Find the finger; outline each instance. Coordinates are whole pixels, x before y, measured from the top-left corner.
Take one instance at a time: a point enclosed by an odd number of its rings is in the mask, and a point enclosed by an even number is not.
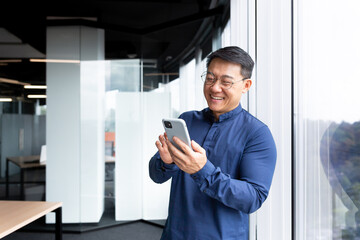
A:
[[[188,155],[192,153],[192,150],[191,149],[187,144],[177,137],[174,137],[173,139],[175,143],[179,146],[186,155]]]
[[[171,143],[171,141],[167,140],[166,143],[168,147],[169,151],[171,155],[180,159],[182,159],[184,155],[182,151],[179,150],[176,146]]]
[[[183,169],[184,164],[185,165],[184,161],[180,158],[176,156],[174,156],[172,155],[173,162],[181,169]]]
[[[159,138],[159,140],[163,146],[166,146],[166,144],[165,140],[164,135],[160,135]]]
[[[198,143],[193,140],[191,142],[192,149],[196,152],[198,152],[204,154],[206,153],[205,149],[201,147]]]
[[[165,154],[167,151],[167,149],[163,147],[163,145],[158,141],[156,141],[155,144],[160,154]]]
[[[159,151],[160,149],[161,147],[162,149],[162,146],[160,142],[158,141],[156,141],[155,144]]]
[[[165,143],[165,145],[159,141],[156,141],[155,144],[158,149],[159,150],[164,151],[166,148],[167,147]]]
[[[166,138],[165,143],[167,146],[170,153],[173,154],[173,151],[177,150],[176,149],[176,147],[167,139]]]

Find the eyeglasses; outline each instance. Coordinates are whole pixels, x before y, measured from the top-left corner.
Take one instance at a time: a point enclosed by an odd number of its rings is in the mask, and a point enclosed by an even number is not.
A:
[[[205,85],[214,85],[219,78],[220,82],[220,87],[223,89],[229,89],[233,86],[232,85],[236,83],[247,79],[248,78],[244,78],[242,79],[237,81],[233,81],[231,77],[227,76],[221,76],[220,78],[216,77],[213,73],[209,72],[204,72],[201,76],[201,78]]]

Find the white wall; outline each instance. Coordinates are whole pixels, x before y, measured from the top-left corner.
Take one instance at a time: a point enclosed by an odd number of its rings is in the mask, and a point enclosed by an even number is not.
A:
[[[116,220],[133,220],[144,219],[148,220],[157,219],[163,219],[167,218],[168,203],[170,186],[170,181],[160,185],[153,182],[150,178],[148,172],[148,164],[150,159],[156,152],[155,142],[159,134],[164,132],[161,122],[162,118],[169,117],[171,113],[171,99],[169,93],[164,93],[148,92],[144,93],[136,92],[124,92],[117,95],[116,114],[116,147],[115,182],[115,202]]]
[[[115,181],[114,185],[115,193],[115,220],[137,220],[142,218],[142,181],[143,176],[142,171],[143,167],[142,153],[143,149],[142,138],[142,120],[143,122],[142,112],[141,93],[135,92],[125,92],[117,94],[116,102],[115,123],[115,140],[116,144],[115,149]]]
[[[183,111],[195,110],[195,105],[196,105],[195,101],[197,92],[195,92],[196,80],[200,81],[201,83],[201,79],[199,75],[196,79],[195,73],[195,69],[196,63],[194,58],[193,60],[186,64],[187,65],[182,65],[179,70],[180,74],[179,78],[180,78],[179,84],[180,88],[179,87],[180,107],[180,113],[185,112]]]
[[[81,155],[80,190],[81,222],[98,222],[102,215],[104,208],[104,196],[105,162],[104,164],[105,150],[104,146],[105,140],[105,132],[104,119],[105,113],[104,109],[105,91],[104,77],[105,73],[104,62],[100,61],[81,61],[81,87],[80,91],[81,101],[81,127],[80,125],[81,142],[80,157]]]
[[[88,63],[47,63],[47,129],[46,133],[47,143],[46,194],[46,201],[63,201],[63,223],[96,222],[100,220],[103,211],[104,179],[104,149],[103,108],[102,104],[105,84],[103,71],[101,66],[102,62]],[[101,30],[78,26],[69,26],[65,27],[47,27],[47,59],[64,59],[86,61],[104,59],[104,32]],[[53,216],[49,216],[46,221],[53,222]]]
[[[143,202],[142,204],[143,208],[142,219],[147,220],[166,219],[168,215],[168,210],[170,191],[171,180],[168,181],[162,184],[156,184],[150,179],[149,172],[149,160],[157,151],[155,144],[155,142],[160,134],[164,132],[164,129],[161,122],[162,118],[170,117],[171,113],[171,98],[169,92],[163,93],[155,93],[152,92],[148,93],[144,93],[144,117],[143,154]]]
[[[250,105],[250,102],[255,103],[255,97],[257,81],[256,80],[256,68],[257,70],[256,59],[256,19],[255,1],[251,0],[231,0],[230,15],[230,45],[239,47],[243,49],[248,52],[255,62],[255,64],[252,76],[253,83],[248,93],[247,93],[242,96],[241,103],[243,108],[254,114],[256,111],[255,104]]]
[[[252,78],[253,84],[248,94],[242,97],[242,105],[252,114],[268,125],[272,133],[276,143],[278,155],[273,181],[268,198],[257,212],[250,215],[250,240],[258,239],[275,240],[286,240],[291,239],[291,126],[291,2],[283,0],[261,0],[256,2],[252,0],[231,0],[231,45],[236,45],[247,51],[255,61],[255,66]]]
[[[292,189],[291,172],[292,167],[291,158],[291,128],[292,124],[291,113],[291,99],[292,85],[291,80],[292,76],[291,67],[291,2],[284,0],[261,0],[257,2],[257,36],[256,41],[257,53],[256,58],[257,62],[256,75],[256,101],[255,101],[256,116],[268,125],[273,135],[277,149],[277,161],[272,184],[268,198],[260,210],[256,213],[257,223],[257,239],[276,240],[286,240],[291,239],[292,230],[291,217],[292,208],[291,203],[291,193]],[[250,106],[255,103],[254,102],[250,102]]]

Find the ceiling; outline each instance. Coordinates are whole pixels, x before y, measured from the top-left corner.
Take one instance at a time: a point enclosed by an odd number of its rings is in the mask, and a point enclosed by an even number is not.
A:
[[[22,85],[6,82],[6,78],[36,85],[46,84],[46,64],[30,62],[29,58],[46,58],[46,26],[73,25],[83,25],[105,29],[105,59],[121,59],[134,58],[157,59],[158,72],[171,72],[178,71],[179,62],[185,57],[184,52],[189,50],[195,45],[194,38],[199,35],[199,30],[208,24],[211,28],[216,18],[222,17],[226,13],[224,5],[230,1],[224,0],[108,0],[65,0],[46,1],[45,5],[31,1],[22,2],[17,0],[12,0],[5,5],[1,4],[0,27],[0,97],[24,97],[29,92]],[[31,90],[34,95],[46,90]],[[21,5],[22,11],[18,10]]]

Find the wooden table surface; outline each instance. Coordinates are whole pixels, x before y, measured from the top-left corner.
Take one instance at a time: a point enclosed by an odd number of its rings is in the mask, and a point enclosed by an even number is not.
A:
[[[39,168],[43,167],[44,168],[46,167],[46,163],[45,161],[40,163],[39,161],[40,159],[40,155],[34,155],[30,156],[25,156],[11,157],[7,157],[7,159],[21,168]]]
[[[62,206],[62,202],[55,202],[33,201],[0,201],[0,238],[1,238],[9,234],[30,223],[52,211]]]

